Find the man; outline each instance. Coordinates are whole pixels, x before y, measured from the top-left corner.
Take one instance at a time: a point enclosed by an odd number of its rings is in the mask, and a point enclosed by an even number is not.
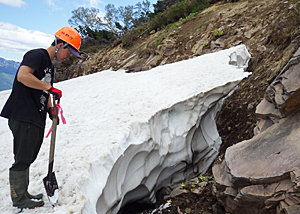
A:
[[[14,206],[22,209],[27,208],[32,209],[44,205],[43,199],[43,194],[34,195],[28,194],[29,176],[29,167],[35,161],[43,141],[46,117],[47,111],[50,118],[53,118],[53,109],[51,100],[49,93],[53,94],[56,99],[60,99],[62,95],[62,91],[53,87],[54,72],[54,68],[53,64],[59,62],[69,59],[71,55],[81,58],[78,53],[81,42],[81,38],[79,34],[74,28],[68,27],[64,27],[55,33],[55,40],[49,48],[45,49],[35,49],[30,51],[25,54],[16,75],[11,93],[0,115],[8,119],[8,123],[13,135],[13,144],[14,162],[9,170],[9,178],[11,194],[11,198]]]

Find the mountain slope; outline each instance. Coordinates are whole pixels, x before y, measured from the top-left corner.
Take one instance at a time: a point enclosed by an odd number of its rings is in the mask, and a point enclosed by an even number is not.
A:
[[[99,51],[97,54],[89,56],[87,60],[78,62],[57,76],[58,80],[68,79],[83,75],[101,71],[110,68],[115,70],[124,69],[130,72],[147,70],[152,67],[181,60],[231,47],[242,43],[246,44],[252,57],[248,71],[252,72],[251,76],[243,81],[239,88],[225,101],[217,123],[219,132],[223,142],[219,157],[216,162],[223,159],[224,152],[228,146],[253,137],[253,129],[256,123],[255,108],[264,97],[266,89],[283,68],[295,52],[300,46],[300,0],[288,0],[284,1],[274,0],[265,1],[255,0],[240,0],[235,2],[224,1],[217,3],[194,17],[173,25],[136,39],[135,44],[128,48],[124,48],[122,44]],[[211,203],[206,207],[204,203],[187,204],[181,195],[181,200],[178,207],[187,207],[192,209],[196,206],[209,210]],[[204,194],[206,198],[213,197],[213,195]]]
[[[252,0],[241,0],[234,2],[221,1],[213,5],[197,15],[159,30],[148,35],[142,35],[136,39],[133,45],[125,48],[120,44],[100,50],[96,54],[86,57],[84,61],[77,61],[65,71],[59,71],[56,77],[58,81],[101,71],[110,68],[114,70],[124,69],[130,72],[143,71],[157,66],[190,58],[200,55],[221,50],[240,44],[246,44],[252,57],[248,70],[254,73],[249,78],[245,80],[237,91],[226,101],[218,123],[220,133],[223,137],[223,150],[227,147],[244,139],[252,138],[255,124],[254,108],[263,98],[266,88],[278,74],[300,45],[300,2],[292,0],[283,1],[273,0],[268,1]]]
[[[15,75],[16,72],[20,64],[20,62],[18,62],[11,60],[7,60],[3,58],[0,57],[0,91],[5,90],[11,89]]]

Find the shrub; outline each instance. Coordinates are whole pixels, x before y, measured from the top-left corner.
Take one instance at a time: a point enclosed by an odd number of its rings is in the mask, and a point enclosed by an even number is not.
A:
[[[133,42],[136,39],[142,35],[149,30],[145,27],[147,26],[139,26],[134,28],[133,28],[127,33],[122,37],[122,42],[124,46],[130,46]]]
[[[213,31],[215,36],[219,37],[223,35],[223,31],[222,30],[214,29]]]
[[[166,11],[159,13],[150,20],[149,25],[150,30],[161,28],[166,25],[180,20],[180,18],[185,18],[190,15],[195,16],[197,12],[199,12],[206,8],[210,5],[209,0],[184,0],[170,6]]]
[[[171,28],[173,29],[177,27],[177,25],[173,24],[181,19],[181,20],[189,18],[196,16],[197,13],[210,6],[210,0],[184,0],[176,3],[168,7],[162,12],[155,14],[149,15],[150,19],[146,26],[140,26],[133,28],[127,33],[122,37],[122,43],[126,46],[130,46],[134,40],[138,37],[143,33],[163,28],[169,24],[173,23],[172,24]],[[157,40],[156,45],[160,42]]]

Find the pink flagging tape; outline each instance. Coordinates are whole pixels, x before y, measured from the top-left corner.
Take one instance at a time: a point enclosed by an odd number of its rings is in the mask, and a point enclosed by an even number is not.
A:
[[[58,115],[57,116],[59,120],[59,112],[61,115],[61,120],[63,124],[66,124],[66,120],[64,116],[63,115],[63,110],[59,104],[56,104],[56,106],[58,109]],[[51,126],[47,135],[46,136],[47,139],[48,137],[52,131],[52,126]]]

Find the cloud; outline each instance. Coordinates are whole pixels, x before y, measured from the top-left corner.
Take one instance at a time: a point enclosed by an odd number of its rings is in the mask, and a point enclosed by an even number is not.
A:
[[[21,0],[12,0],[14,1],[10,0],[0,0],[0,3],[15,7],[22,7],[20,6],[27,4]]]
[[[54,11],[58,11],[64,9],[60,7],[59,7],[57,3],[59,3],[59,1],[55,0],[44,0],[45,3],[49,6],[50,6],[51,10]]]
[[[50,6],[54,7],[55,5],[54,1],[52,0],[46,0],[46,3]]]
[[[44,33],[39,31],[31,30],[24,29],[10,23],[2,22],[0,20],[0,50],[4,52],[8,52],[20,55],[23,55],[28,51],[32,49],[39,48],[47,48],[50,46],[54,39],[54,35]]]
[[[87,0],[85,1],[89,2],[90,7],[93,7],[98,8],[98,4],[102,3],[102,1],[100,0]]]

